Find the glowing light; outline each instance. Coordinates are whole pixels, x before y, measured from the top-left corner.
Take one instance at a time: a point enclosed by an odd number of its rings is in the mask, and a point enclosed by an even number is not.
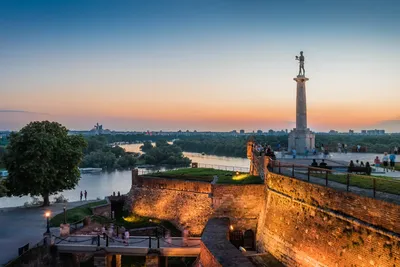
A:
[[[237,175],[241,174],[237,171],[236,174]]]
[[[240,175],[233,176],[232,179],[235,180],[240,181],[238,180],[243,180],[249,177],[249,174],[238,174]]]
[[[50,211],[46,211],[45,213],[45,217],[48,218],[51,216],[51,212]]]
[[[233,225],[229,225],[231,226],[229,227],[232,232],[234,229]]]

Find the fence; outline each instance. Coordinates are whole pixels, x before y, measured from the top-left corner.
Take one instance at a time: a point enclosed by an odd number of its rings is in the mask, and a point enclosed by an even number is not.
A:
[[[43,266],[42,262],[46,255],[48,255],[48,248],[45,243],[45,239],[42,239],[41,241],[31,248],[23,253],[19,256],[13,260],[4,265],[4,267],[17,267],[24,266],[28,264],[33,267],[38,267]]]
[[[268,167],[270,172],[281,174],[302,180],[306,180],[314,183],[321,184],[339,189],[343,189],[357,193],[364,194],[374,197],[380,196],[386,199],[391,199],[399,201],[400,189],[400,181],[387,177],[381,177],[355,174],[336,170],[331,167],[324,168],[320,167],[314,167],[305,165],[285,163],[277,160],[271,160]]]
[[[198,168],[208,168],[221,170],[232,171],[237,172],[235,171],[244,172],[249,172],[249,168],[245,167],[232,166],[222,165],[208,164],[198,163]],[[185,166],[180,166],[180,167],[164,169],[160,170],[139,169],[138,168],[139,175],[144,175],[157,173],[171,170],[186,169],[192,168],[191,167]]]

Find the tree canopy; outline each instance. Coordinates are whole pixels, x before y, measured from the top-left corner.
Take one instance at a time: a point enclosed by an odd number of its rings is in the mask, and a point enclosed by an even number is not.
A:
[[[101,168],[110,171],[116,169],[125,169],[133,167],[137,162],[137,156],[133,153],[126,152],[125,149],[119,146],[111,146],[108,142],[106,136],[99,135],[97,136],[91,136],[87,138],[88,146],[84,150],[84,156],[83,160],[80,165],[80,167]]]
[[[182,151],[179,146],[169,144],[164,140],[158,140],[155,147],[152,146],[152,148],[147,150],[144,156],[145,164],[164,165],[186,166],[190,166],[191,160],[183,155]]]
[[[78,166],[82,159],[83,153],[86,143],[83,137],[78,135],[68,135],[68,130],[63,126],[56,122],[43,121],[41,122],[32,122],[23,128],[18,132],[11,133],[4,160],[9,175],[6,181],[7,194],[17,196],[29,195],[36,196],[41,195],[44,201],[43,205],[49,205],[49,195],[65,190],[72,189],[77,185],[80,177]]]

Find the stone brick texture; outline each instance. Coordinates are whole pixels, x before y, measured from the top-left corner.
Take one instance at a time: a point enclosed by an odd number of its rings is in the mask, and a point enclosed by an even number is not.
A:
[[[213,217],[228,217],[236,230],[246,230],[250,229],[256,232],[258,220],[261,210],[265,192],[265,186],[260,184],[250,185],[231,185],[215,184],[213,187],[212,199],[213,203]]]
[[[258,219],[261,209],[261,203],[264,197],[265,185],[216,185],[208,183],[193,181],[183,181],[175,179],[152,178],[139,176],[131,179],[138,183],[133,185],[128,195],[131,211],[138,215],[172,221],[181,229],[190,226],[189,231],[191,235],[201,235],[202,232],[209,218],[216,217],[229,217],[236,230],[243,230],[251,229],[255,232],[257,228]]]
[[[197,266],[218,267],[226,266],[235,267],[252,267],[253,265],[240,251],[229,242],[229,230],[230,222],[229,218],[213,218],[208,221],[203,234],[201,238],[200,260]]]
[[[208,220],[217,217],[228,217],[235,229],[242,230],[253,229],[256,233],[258,252],[269,252],[287,266],[400,266],[400,206],[395,204],[309,183],[269,172],[264,185],[223,185],[192,181],[180,181],[176,179],[149,178],[140,176],[132,177],[133,184],[127,200],[131,211],[139,215],[173,221],[182,228],[188,226],[191,235],[201,235]],[[199,255],[210,264],[205,266],[218,266],[218,259],[214,264],[211,250],[207,248]]]
[[[267,191],[263,211],[260,217],[257,234],[257,247],[260,252],[267,251],[288,266],[400,266],[400,240],[392,231],[398,228],[393,222],[400,214],[396,212],[397,206],[393,204],[371,199],[345,192],[341,192],[328,188],[300,181],[287,177],[269,173],[267,183],[270,190]]]
[[[103,205],[96,206],[91,208],[93,214],[96,215],[107,217],[111,217],[111,205],[110,201],[106,198],[106,199],[108,203]]]

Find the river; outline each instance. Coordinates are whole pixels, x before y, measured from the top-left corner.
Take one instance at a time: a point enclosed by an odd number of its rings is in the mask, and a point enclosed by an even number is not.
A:
[[[118,191],[122,194],[126,193],[130,190],[131,184],[131,171],[128,170],[124,171],[103,172],[95,174],[82,174],[81,178],[75,189],[63,191],[61,194],[70,201],[78,201],[80,197],[80,191],[88,190],[88,199],[104,198],[105,196],[110,195],[114,192],[117,193]],[[243,167],[249,168],[249,160],[244,158],[224,157],[209,155],[203,155],[199,153],[195,153],[185,152],[184,155],[190,158],[194,162],[205,164],[220,165]],[[22,197],[4,197],[0,198],[0,208],[22,206],[26,202],[31,202],[32,198],[28,196],[24,196]],[[130,144],[121,146],[129,152],[140,152],[139,148],[142,144]],[[53,197],[50,199],[54,199],[54,195]]]
[[[129,191],[131,184],[131,171],[127,170],[125,171],[102,172],[97,174],[82,174],[80,181],[75,189],[63,191],[61,194],[70,201],[78,201],[80,196],[80,191],[88,190],[88,199],[104,198],[104,196],[110,195],[114,192],[124,194]],[[228,157],[209,155],[203,155],[199,153],[184,152],[184,155],[190,158],[194,162],[205,164],[231,166],[249,168],[249,160],[245,158]],[[382,157],[382,154],[364,153],[332,153],[330,157],[331,159],[335,160],[349,161],[358,159],[363,161],[373,163],[373,159],[377,156]],[[22,206],[26,202],[31,202],[32,198],[28,196],[22,197],[6,197],[0,198],[0,208]],[[140,152],[140,148],[141,144],[130,144],[121,146],[129,152]],[[310,160],[313,156],[309,156]]]

